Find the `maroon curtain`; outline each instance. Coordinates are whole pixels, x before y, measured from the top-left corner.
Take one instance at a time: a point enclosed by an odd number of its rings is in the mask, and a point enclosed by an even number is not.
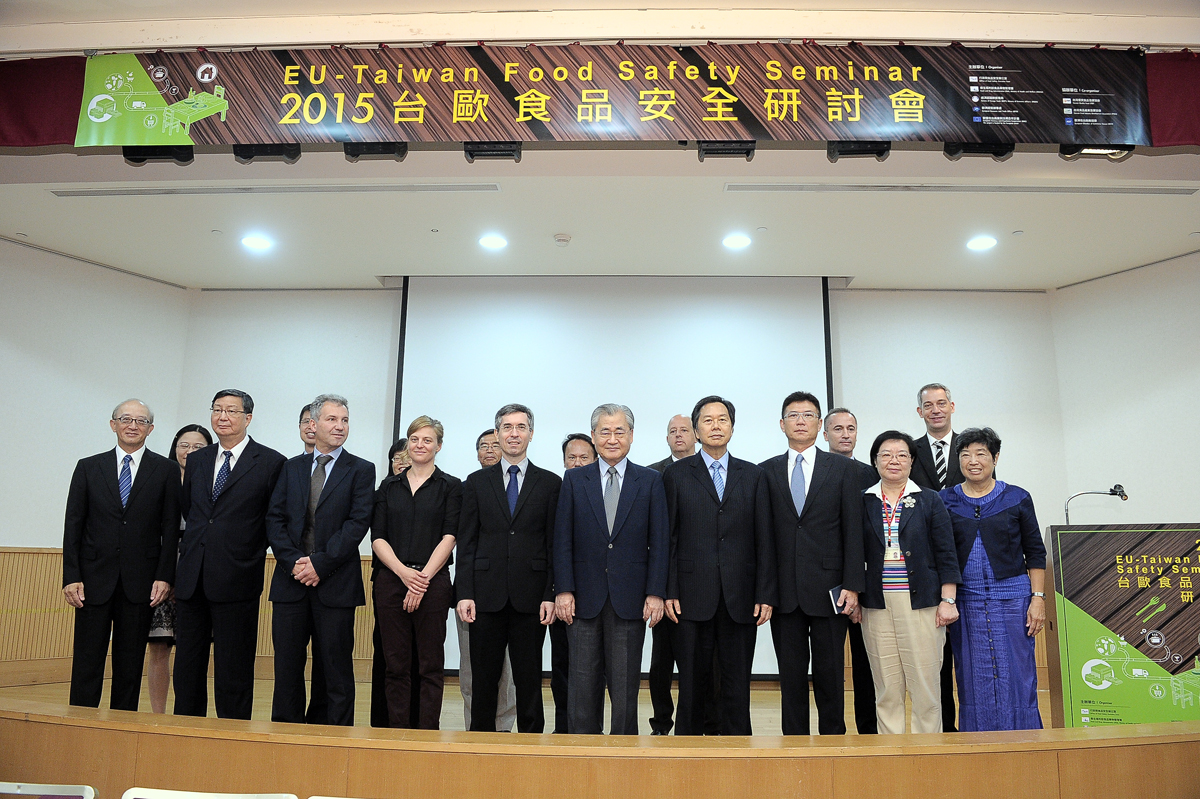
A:
[[[1151,136],[1154,147],[1200,145],[1200,55],[1185,51],[1172,53],[1147,53],[1147,80]]]
[[[74,144],[81,106],[86,59],[82,57],[57,57],[0,62],[0,146],[17,147]]]

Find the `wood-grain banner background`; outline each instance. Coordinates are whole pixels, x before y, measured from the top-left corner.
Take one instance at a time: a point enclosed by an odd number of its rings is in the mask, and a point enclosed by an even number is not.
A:
[[[1150,145],[1144,55],[1134,51],[791,44],[760,43],[685,47],[638,45],[579,45],[544,47],[443,46],[412,48],[191,52],[96,56],[89,59],[76,146],[110,145],[365,142],[772,140],[785,141],[866,140]]]

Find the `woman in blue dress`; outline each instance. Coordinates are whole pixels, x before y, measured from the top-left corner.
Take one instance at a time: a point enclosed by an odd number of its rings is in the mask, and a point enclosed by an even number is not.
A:
[[[958,594],[959,620],[947,629],[954,655],[959,703],[959,731],[983,731],[1043,728],[1037,701],[1035,637],[1045,626],[1044,580],[1046,553],[1029,492],[994,478],[1001,442],[992,428],[973,428],[958,434],[955,450],[966,482],[940,492],[951,518],[963,582]]]

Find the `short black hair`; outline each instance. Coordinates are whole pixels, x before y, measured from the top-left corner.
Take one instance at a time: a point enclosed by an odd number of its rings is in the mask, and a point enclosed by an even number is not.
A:
[[[476,441],[476,450],[478,450],[482,441],[485,436],[492,435],[497,435],[497,431],[494,429],[488,429],[479,434]]]
[[[562,449],[563,457],[566,458],[566,450],[569,443],[577,440],[586,442],[592,450],[594,457],[599,457],[594,445],[589,434],[579,433],[567,434],[562,443]]]
[[[992,428],[988,427],[981,428],[969,428],[958,434],[954,447],[954,456],[958,457],[965,448],[970,445],[980,443],[984,444],[994,458],[999,454],[1001,447],[1001,440]]]
[[[238,398],[242,401],[243,407],[243,411],[248,415],[253,413],[254,402],[251,396],[246,392],[236,389],[224,389],[216,393],[212,401],[214,403],[219,399],[226,397],[233,397]]]
[[[388,454],[388,461],[389,463],[396,454],[407,450],[408,443],[407,438],[401,438],[392,445]]]
[[[175,454],[180,438],[186,433],[195,432],[201,434],[209,446],[213,441],[211,434],[204,426],[197,424],[188,424],[179,429],[175,435],[169,451],[167,455],[170,459],[178,461]]]
[[[712,403],[719,403],[725,406],[730,417],[731,427],[735,426],[735,409],[733,405],[729,400],[717,395],[710,395],[703,398],[696,403],[691,414],[691,419],[693,431],[697,430],[700,412],[705,405]]]
[[[307,404],[302,407],[299,416],[298,423],[302,423],[304,419],[304,415],[307,413],[311,416],[311,404]]]
[[[878,453],[884,442],[891,440],[900,440],[906,443],[911,458],[915,460],[916,454],[916,445],[914,439],[909,435],[903,432],[895,430],[890,430],[880,433],[875,439],[870,450],[870,460],[873,466],[876,461]]]
[[[781,419],[786,414],[786,410],[789,405],[799,402],[808,402],[814,405],[816,409],[818,417],[821,417],[821,405],[819,399],[814,395],[808,392],[802,391],[795,391],[790,394],[784,399],[781,410]]]

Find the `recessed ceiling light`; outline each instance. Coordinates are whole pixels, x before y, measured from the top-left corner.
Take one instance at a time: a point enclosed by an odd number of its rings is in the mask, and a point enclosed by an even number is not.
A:
[[[503,236],[496,234],[487,234],[479,239],[479,244],[486,249],[495,250],[500,250],[507,246],[507,241]]]
[[[22,232],[18,232],[14,234],[20,238],[27,239],[28,237],[26,233]]]
[[[1189,236],[1197,237],[1200,237],[1200,231],[1194,231],[1189,234]],[[24,235],[22,234],[17,234],[20,235]]]
[[[724,246],[730,249],[737,250],[743,249],[751,244],[751,239],[744,234],[734,233],[725,237],[722,242]]]
[[[1012,235],[1016,236],[1020,236],[1024,234],[1024,230],[1014,230],[1013,232],[1012,230]]]
[[[211,229],[210,232],[212,234],[222,234],[223,232],[222,230],[218,229]]]
[[[996,245],[997,241],[994,237],[986,235],[982,235],[974,238],[967,242],[967,247],[972,250],[977,251],[982,251],[990,249]]]
[[[274,242],[267,237],[261,234],[250,234],[243,237],[241,240],[242,245],[248,249],[255,252],[264,252],[270,249],[274,246]]]
[[[765,226],[761,226],[757,228],[758,233],[759,232],[765,232],[769,229]]]
[[[432,228],[434,229],[430,229],[430,232],[434,233],[438,233],[439,232],[437,228]]]

